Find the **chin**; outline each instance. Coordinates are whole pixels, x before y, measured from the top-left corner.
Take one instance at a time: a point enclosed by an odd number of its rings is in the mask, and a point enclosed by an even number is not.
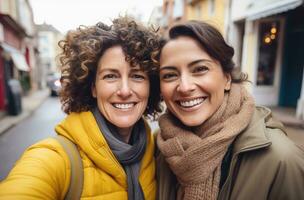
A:
[[[195,119],[195,118],[190,116],[190,117],[185,118],[185,116],[176,116],[184,125],[190,127],[199,126],[203,124],[206,120],[201,118],[200,116],[200,119]]]
[[[208,114],[210,113],[205,112],[200,109],[193,112],[183,112],[177,111],[173,112],[171,111],[173,115],[175,115],[176,118],[180,120],[179,121],[183,123],[183,125],[190,127],[193,127],[202,125],[210,116]]]
[[[137,119],[132,119],[128,118],[126,119],[118,120],[117,119],[115,123],[113,123],[116,127],[121,128],[129,128],[135,125],[135,123],[139,120]]]
[[[185,121],[182,121],[183,124],[190,127],[198,126],[202,124],[202,122],[188,121],[189,120]]]

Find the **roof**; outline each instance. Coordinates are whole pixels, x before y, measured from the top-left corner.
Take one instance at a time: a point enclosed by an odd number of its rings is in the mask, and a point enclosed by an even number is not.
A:
[[[50,24],[42,23],[44,24],[37,24],[36,26],[38,31],[45,31],[57,33],[61,33],[60,31]]]

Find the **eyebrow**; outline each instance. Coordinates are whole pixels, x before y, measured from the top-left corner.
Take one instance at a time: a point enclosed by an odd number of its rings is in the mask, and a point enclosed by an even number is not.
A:
[[[159,71],[166,70],[176,70],[176,67],[170,66],[163,66],[165,67],[161,67],[159,70]]]
[[[193,61],[188,64],[188,67],[190,67],[198,63],[203,62],[208,62],[212,63],[212,60],[206,59],[199,59],[194,61]],[[160,68],[160,71],[165,70],[176,70],[176,67],[172,66],[164,66]]]
[[[192,66],[198,63],[203,62],[208,62],[212,63],[212,60],[206,59],[197,59],[199,60],[192,61],[192,62],[188,64],[188,66]]]
[[[108,71],[116,73],[119,71],[117,69],[107,68],[103,68],[105,69],[100,69],[98,73],[98,74],[102,73],[106,71]]]
[[[100,70],[99,70],[98,74],[100,74],[107,71],[110,72],[115,73],[119,73],[119,70],[118,69],[108,68],[104,68]],[[138,69],[134,68],[136,69],[131,68],[130,72],[132,73],[141,72],[145,72],[139,68]]]

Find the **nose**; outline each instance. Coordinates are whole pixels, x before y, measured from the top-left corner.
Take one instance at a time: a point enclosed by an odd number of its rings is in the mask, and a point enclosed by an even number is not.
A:
[[[128,80],[122,80],[120,86],[117,91],[117,95],[123,98],[126,98],[132,95],[132,90],[129,83],[128,84]]]
[[[179,84],[177,87],[177,91],[181,93],[182,94],[188,94],[195,90],[195,84],[191,78],[191,77],[184,75],[185,76],[181,76]]]

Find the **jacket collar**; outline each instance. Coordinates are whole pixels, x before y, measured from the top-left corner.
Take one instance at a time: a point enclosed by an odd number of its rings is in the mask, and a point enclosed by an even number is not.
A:
[[[56,130],[57,134],[62,135],[66,137],[76,144],[80,150],[84,153],[85,157],[88,157],[94,164],[98,168],[105,172],[111,176],[124,187],[127,187],[126,175],[123,169],[112,152],[103,135],[100,131],[97,123],[93,115],[90,111],[85,112],[77,113],[71,113],[61,122],[56,126]],[[153,136],[149,127],[147,123],[145,122],[146,133],[148,138],[147,137],[147,142],[146,151],[141,161],[141,171],[151,169],[149,166],[154,164],[154,154],[153,154],[155,146]],[[139,179],[141,183],[146,181],[147,174],[141,172]],[[151,176],[154,176],[154,170],[153,173],[151,171]]]
[[[233,154],[259,149],[267,147],[271,145],[271,142],[267,134],[267,128],[277,128],[282,129],[285,133],[282,123],[281,123],[277,121],[272,118],[271,110],[265,107],[257,106],[251,121],[246,129],[238,136],[234,142],[233,147]]]

